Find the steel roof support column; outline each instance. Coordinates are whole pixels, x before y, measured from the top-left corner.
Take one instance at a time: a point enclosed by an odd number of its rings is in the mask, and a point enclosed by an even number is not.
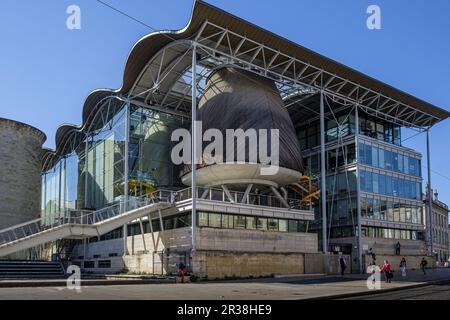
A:
[[[326,255],[328,251],[327,244],[327,212],[326,207],[327,209],[326,188],[326,168],[325,163],[326,159],[325,154],[325,124],[324,107],[324,103],[323,90],[321,90],[320,95],[320,139],[321,161],[321,199],[322,221],[322,237],[323,253]]]
[[[123,206],[122,208],[123,212],[128,211],[129,191],[128,193],[129,175],[129,145],[130,135],[129,137],[130,131],[130,104],[129,100],[126,104],[125,117],[125,132],[124,155],[124,189]],[[127,242],[128,232],[127,228],[127,224],[123,224],[123,254],[124,256],[128,255]]]
[[[358,253],[358,261],[359,271],[361,274],[364,273],[362,254],[362,235],[361,216],[361,212],[360,189],[360,182],[359,159],[359,149],[358,145],[359,141],[359,130],[360,132],[359,123],[359,119],[358,104],[355,107],[355,140],[356,162],[356,182],[357,186],[356,187],[357,193],[356,197],[357,197],[356,201],[357,209],[357,231],[358,249],[357,247]]]
[[[89,146],[88,144],[89,140],[89,136],[90,135],[86,134],[85,149],[85,165],[84,172],[85,170],[84,185],[84,207],[88,209],[88,156]],[[87,258],[87,238],[83,238],[83,259],[86,260]]]
[[[191,229],[191,249],[194,253],[196,249],[196,196],[197,192],[196,179],[197,147],[197,141],[196,143],[197,135],[196,117],[197,105],[197,92],[196,87],[197,83],[196,74],[196,65],[197,63],[196,58],[197,50],[196,43],[193,43],[192,58],[192,81],[191,86],[192,90],[191,97],[192,95],[191,104],[191,176],[192,196]]]
[[[84,207],[87,208],[88,208],[88,142],[89,138],[88,134],[86,134],[85,151],[85,165],[84,172],[85,170],[84,193]]]
[[[429,221],[428,226],[429,226],[430,248],[431,254],[433,254],[433,232],[432,228],[433,224],[432,200],[433,194],[432,196],[431,179],[431,175],[430,156],[430,152],[429,133],[429,129],[430,131],[429,127],[426,131],[426,136],[427,158],[427,166],[428,190],[428,207]]]

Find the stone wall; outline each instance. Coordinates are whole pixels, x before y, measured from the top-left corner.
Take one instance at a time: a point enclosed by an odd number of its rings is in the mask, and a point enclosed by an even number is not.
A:
[[[22,123],[11,120],[0,118],[0,229],[1,229],[35,219],[40,217],[41,181],[41,171],[42,145],[46,139],[44,133],[32,127]]]
[[[28,221],[40,218],[41,182],[42,146],[46,138],[44,133],[28,125],[8,119],[0,118],[0,229],[7,228]],[[27,250],[4,257],[1,259],[29,259],[31,256],[31,252]]]
[[[367,248],[372,248],[373,252],[377,255],[395,255],[396,244],[400,241],[400,251],[402,255],[413,255],[411,256],[420,255],[427,255],[427,249],[424,241],[418,240],[399,240],[395,239],[369,238],[363,238],[363,245]]]
[[[211,250],[216,251],[249,252],[261,252],[286,253],[290,252],[295,253],[317,253],[318,247],[317,234],[313,233],[295,233],[252,230],[220,229],[208,228],[199,228],[197,231],[197,249],[205,251]]]
[[[82,266],[85,272],[102,273],[116,273],[124,270],[135,273],[176,274],[178,261],[182,260],[185,264],[193,266],[194,274],[216,278],[231,277],[264,276],[275,274],[323,273],[323,256],[317,253],[317,235],[304,233],[270,232],[251,230],[236,230],[205,228],[197,228],[197,251],[194,257],[189,261],[191,246],[191,228],[182,228],[161,232],[154,232],[155,247],[151,234],[128,236],[127,241],[128,255],[123,256],[123,238],[90,243],[86,247],[86,252],[82,244],[75,246],[72,255],[73,261]],[[98,268],[99,260],[111,260],[111,268]],[[84,268],[81,257],[85,260],[94,262],[94,268]],[[305,252],[308,266],[305,270]]]
[[[304,254],[296,253],[256,253],[252,252],[246,253],[242,252],[212,251],[196,251],[193,256],[193,264],[194,268],[193,273],[198,276],[202,277],[206,276],[210,279],[222,279],[228,277],[250,277],[269,276],[279,274],[302,274],[305,272],[304,259]]]

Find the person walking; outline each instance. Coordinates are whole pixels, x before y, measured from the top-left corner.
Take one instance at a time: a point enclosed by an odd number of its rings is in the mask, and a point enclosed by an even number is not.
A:
[[[421,269],[423,273],[423,275],[426,275],[426,268],[427,262],[423,256],[421,263],[420,264]]]
[[[184,283],[184,278],[187,272],[187,269],[185,265],[181,259],[180,260],[180,261],[178,265],[179,271],[179,275],[181,279],[181,283]]]
[[[347,264],[344,257],[342,256],[341,256],[339,261],[341,270],[341,275],[344,276],[344,274]]]
[[[368,255],[371,256],[372,260],[372,264],[376,264],[376,258],[375,253],[374,253],[372,248],[371,247],[368,251]]]
[[[391,267],[390,263],[386,260],[384,260],[383,267],[382,265],[381,272],[384,272],[385,276],[385,279],[386,283],[391,283],[392,275],[391,271]]]
[[[405,278],[406,276],[406,266],[407,266],[405,257],[403,257],[400,263],[400,265],[399,265],[402,277]]]

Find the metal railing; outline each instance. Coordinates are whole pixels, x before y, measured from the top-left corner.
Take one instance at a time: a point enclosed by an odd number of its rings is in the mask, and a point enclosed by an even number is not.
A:
[[[227,196],[227,194],[223,189],[215,188],[210,188],[196,187],[197,194],[196,192],[197,199],[211,200],[216,201],[232,203],[252,205],[280,208],[286,208],[280,200],[276,196],[250,193],[244,199],[245,192],[237,191],[229,191],[231,199]],[[305,206],[300,199],[287,198],[286,200],[290,209],[309,210],[309,206]],[[175,197],[176,201],[180,201],[192,199],[192,188],[187,188],[176,192]]]
[[[7,243],[16,241],[30,236],[59,226],[71,224],[84,225],[92,225],[117,216],[126,212],[149,205],[161,202],[173,202],[174,198],[173,191],[158,190],[149,195],[138,197],[133,197],[126,201],[122,201],[107,207],[95,211],[85,210],[72,210],[61,216],[50,219],[46,217],[40,218],[4,229],[0,231],[0,245]]]

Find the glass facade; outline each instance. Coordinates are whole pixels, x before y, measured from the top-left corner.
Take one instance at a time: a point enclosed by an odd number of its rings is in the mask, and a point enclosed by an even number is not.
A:
[[[306,232],[307,228],[307,221],[299,220],[270,218],[240,215],[235,215],[220,213],[202,211],[197,213],[197,227],[204,227],[226,229],[234,229],[257,230],[284,232]],[[163,224],[164,230],[168,230],[187,227],[191,227],[191,213],[189,212],[163,218]],[[96,237],[90,239],[90,242],[104,241],[121,238],[124,229],[118,228],[101,236],[99,239]],[[127,236],[141,235],[140,223],[128,224]],[[155,218],[152,222],[152,227],[154,232],[161,231],[160,220]],[[142,221],[144,233],[150,233],[151,228],[148,221]]]
[[[421,183],[416,180],[412,180],[387,174],[380,172],[374,172],[361,169],[360,172],[360,190],[366,192],[389,196],[393,196],[403,198],[419,200],[421,199]]]
[[[408,202],[402,201],[396,198],[389,198],[364,195],[360,196],[361,202],[361,214],[362,218],[380,220],[394,222],[398,222],[419,224],[423,224],[423,219],[422,206],[415,202]]]
[[[87,133],[72,134],[64,144],[69,147],[61,151],[61,155],[53,156],[53,163],[47,166],[42,176],[42,215],[46,223],[50,223],[54,219],[67,214],[72,210],[90,209],[97,210],[116,203],[122,199],[125,192],[125,145],[127,113],[127,106],[121,101],[111,97],[109,102],[103,104],[92,114]],[[129,113],[129,139],[128,170],[129,174],[128,193],[131,197],[144,195],[158,188],[171,188],[181,186],[178,169],[170,159],[171,142],[170,137],[173,130],[188,125],[179,117],[173,116],[165,113],[131,105]]]
[[[355,141],[355,114],[338,114],[332,121],[327,117],[325,125],[326,157],[327,222],[329,226],[328,234],[330,238],[350,238],[355,236],[358,220],[358,204],[360,207],[362,219],[376,220],[395,223],[405,223],[398,229],[393,228],[382,229],[363,225],[363,235],[367,237],[394,239],[419,239],[416,230],[408,230],[408,224],[424,224],[421,201],[422,193],[421,164],[420,155],[401,146],[401,129],[397,125],[369,116],[360,109],[359,128],[360,135],[358,146]],[[316,186],[320,186],[321,171],[320,158],[320,129],[319,120],[297,130],[299,142],[303,151],[305,174],[311,177]],[[315,218],[312,228],[321,239],[322,217],[320,199],[314,208]],[[360,203],[357,202],[359,180]]]
[[[421,176],[421,162],[419,159],[407,155],[394,149],[390,149],[390,150],[380,146],[373,145],[369,143],[360,142],[358,152],[360,164],[366,165],[394,172],[400,173],[417,177]]]
[[[419,240],[417,231],[386,228],[370,227],[363,227],[362,232],[363,236],[374,238],[396,239],[399,240]]]
[[[259,230],[269,231],[290,232],[306,232],[307,225],[307,221],[299,220],[287,219],[271,218],[250,216],[238,215],[233,215],[220,213],[204,212],[197,212],[198,218],[198,227],[206,227],[228,229],[236,229]]]
[[[401,128],[398,126],[393,124],[376,118],[364,113],[360,109],[359,118],[359,128],[360,134],[377,140],[386,142],[395,145],[401,145]],[[328,143],[344,137],[354,135],[355,133],[355,118],[354,114],[341,114],[336,116],[336,119],[326,119],[325,127],[325,141]],[[313,148],[320,145],[320,126],[319,121],[316,121],[298,130],[298,137],[301,149],[304,150]]]
[[[183,187],[179,177],[180,167],[172,164],[171,157],[171,151],[173,144],[171,141],[171,133],[176,129],[189,126],[190,122],[178,117],[168,114],[145,108],[132,105],[130,113],[130,132],[129,183],[129,194],[135,196],[140,196],[152,191],[157,188],[171,189],[175,187]]]

